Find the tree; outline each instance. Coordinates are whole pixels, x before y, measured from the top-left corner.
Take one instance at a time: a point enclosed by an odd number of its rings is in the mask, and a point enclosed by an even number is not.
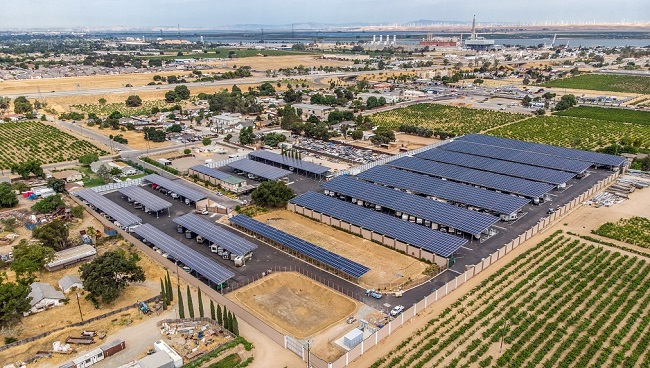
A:
[[[228,321],[227,316],[229,312],[228,311],[226,307],[224,305],[222,316],[222,321],[223,323],[221,324],[223,328],[228,329]]]
[[[96,153],[89,153],[79,157],[79,161],[82,165],[87,166],[94,162],[98,161],[100,156]]]
[[[191,153],[191,149],[187,148],[186,149],[185,148],[183,152],[185,155],[189,155]]]
[[[355,130],[350,133],[351,138],[354,140],[358,140],[363,138],[363,131],[361,130]]]
[[[174,84],[179,82],[178,77],[173,75],[172,76],[168,76],[167,79],[168,84]]]
[[[179,85],[174,88],[174,91],[177,97],[183,100],[185,100],[189,99],[190,95],[190,92],[186,85]]]
[[[227,317],[227,328],[231,333],[233,329],[233,314],[229,311],[228,310]]]
[[[47,187],[52,188],[55,192],[60,193],[64,192],[65,190],[65,186],[66,182],[64,180],[55,178],[49,178],[47,182]]]
[[[232,134],[228,133],[224,138],[225,143],[226,142],[230,142],[230,141],[232,138],[233,137]]]
[[[200,318],[204,318],[204,309],[203,305],[201,291],[199,287],[198,290],[198,298],[199,316]]]
[[[565,110],[570,108],[576,105],[577,101],[574,95],[572,94],[568,94],[561,97],[560,101],[556,104],[555,109],[557,111]]]
[[[176,123],[169,126],[166,131],[169,132],[178,133],[182,132],[183,129],[181,125]]]
[[[0,185],[0,207],[4,208],[8,208],[13,207],[18,204],[19,201],[15,192],[10,183],[2,182]]]
[[[96,173],[97,177],[98,177],[106,182],[110,181],[111,180],[111,176],[109,168],[107,166],[109,165],[104,164],[99,167]]]
[[[109,174],[112,176],[120,175],[122,172],[119,168],[115,167],[113,167],[109,170]]]
[[[267,82],[265,82],[258,87],[260,96],[271,96],[275,94],[275,89],[271,83]]]
[[[83,218],[84,212],[85,211],[84,207],[80,205],[77,205],[71,208],[71,212],[72,216],[79,219]]]
[[[142,99],[137,95],[129,95],[125,103],[127,107],[138,107],[142,105]]]
[[[246,127],[240,130],[239,138],[240,144],[244,145],[253,144],[255,141],[255,134],[254,134],[252,126],[250,127]]]
[[[137,282],[144,282],[146,279],[144,271],[138,264],[139,258],[137,254],[132,253],[127,257],[124,251],[108,251],[88,263],[82,265],[79,269],[85,290],[88,292],[86,299],[91,300],[96,307],[100,302],[106,304],[110,304],[118,298],[120,294],[130,283]]]
[[[0,97],[0,110],[5,110],[9,108],[11,99],[7,97]]]
[[[236,317],[233,313],[232,318],[232,330],[231,332],[237,336],[239,336],[238,322]]]
[[[531,103],[532,99],[530,96],[526,95],[522,100],[522,106],[527,107],[529,107]]]
[[[6,327],[20,319],[24,312],[28,311],[30,308],[30,302],[31,298],[28,296],[30,289],[26,282],[6,282],[6,275],[0,273],[0,327]]]
[[[212,144],[212,140],[210,138],[206,137],[202,139],[202,143],[204,146],[208,146],[208,145]]]
[[[107,102],[108,101],[104,98],[100,98],[98,101],[100,105],[105,105]]]
[[[31,159],[27,161],[19,164],[13,164],[10,169],[12,173],[19,174],[23,179],[27,179],[32,174],[36,176],[43,176],[43,170],[40,162],[36,160]]]
[[[374,136],[370,138],[371,142],[374,144],[386,144],[392,141],[395,141],[395,135],[393,131],[385,127],[379,127],[374,131]]]
[[[478,78],[476,79],[472,82],[476,85],[480,85],[484,83],[483,79]]]
[[[281,181],[265,181],[258,186],[252,193],[251,196],[257,205],[267,207],[280,207],[285,206],[288,201],[295,196],[294,191]]]
[[[173,292],[171,280],[169,272],[169,270],[167,270],[166,280],[167,286],[167,297],[170,304],[173,300]]]
[[[15,272],[18,277],[26,276],[30,276],[34,273],[43,269],[44,265],[49,262],[54,258],[54,250],[51,248],[38,243],[30,244],[23,238],[18,244],[13,247],[14,259],[10,265],[10,269]]]
[[[40,200],[34,205],[32,207],[33,210],[41,214],[50,213],[56,210],[60,206],[64,206],[65,204],[61,197],[57,194],[44,198]]]
[[[189,285],[187,285],[186,294],[187,292],[187,301],[188,313],[190,318],[194,318],[194,310],[192,297]]]
[[[182,294],[180,288],[180,283],[177,287],[178,309],[178,314],[180,319],[184,319],[185,317],[184,307],[183,302]]]
[[[25,114],[32,113],[33,109],[31,102],[30,102],[23,96],[18,96],[14,101],[14,112],[18,114]]]
[[[546,100],[551,100],[556,97],[556,94],[551,92],[547,92],[543,94],[542,97],[543,98]]]
[[[263,141],[264,139],[264,144],[273,147],[277,147],[278,144],[282,142],[286,141],[286,136],[280,133],[269,133],[265,135],[264,134]]]
[[[174,102],[178,96],[175,91],[170,90],[165,93],[165,101],[168,102]]]
[[[161,294],[163,310],[166,310],[169,303],[168,302],[166,288],[165,284],[162,279],[163,278],[160,278]]]

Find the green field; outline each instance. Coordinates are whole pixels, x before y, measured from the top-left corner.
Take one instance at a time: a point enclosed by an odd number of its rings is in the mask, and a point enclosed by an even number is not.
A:
[[[100,104],[83,104],[71,105],[71,107],[81,112],[87,113],[94,113],[101,117],[106,117],[116,111],[125,116],[149,115],[153,107],[161,109],[169,104],[162,101],[143,101],[142,106],[138,107],[127,107],[125,103],[110,103],[102,105]]]
[[[603,120],[617,122],[632,123],[646,125],[650,125],[650,112],[613,108],[608,108],[585,106],[579,106],[566,110],[552,113],[555,115],[562,116],[568,116]]]
[[[608,222],[602,225],[597,229],[592,232],[595,234],[614,239],[645,248],[650,248],[650,221],[648,218],[640,217],[633,217],[629,219],[622,219],[615,223]]]
[[[371,367],[409,368],[414,367],[509,367],[515,368],[556,367],[650,367],[650,307],[650,265],[641,257],[632,257],[556,233],[501,268],[428,322],[385,356],[378,359]]]
[[[583,118],[559,116],[547,116],[543,117],[535,117],[490,131],[488,134],[503,137],[585,150],[592,150],[620,142],[624,137],[633,140],[639,139],[640,148],[650,148],[650,125],[644,125]]]
[[[189,53],[183,51],[185,53],[181,56],[172,55],[156,56],[143,56],[142,59],[160,59],[164,60],[183,59],[219,58],[228,58],[229,52],[234,50],[235,54],[231,58],[242,58],[258,56],[262,55],[269,56],[305,55],[314,54],[310,52],[285,50],[268,50],[246,49],[238,49],[218,48],[205,53]]]
[[[7,123],[0,123],[0,167],[6,169],[13,164],[18,164],[33,159],[38,160],[43,164],[77,160],[79,156],[89,153],[97,153],[101,156],[109,153],[102,150],[87,141],[79,139],[54,127],[38,122],[31,121],[29,122]]]
[[[544,84],[548,87],[563,88],[580,89],[602,91],[623,92],[641,94],[650,94],[650,77],[621,75],[589,74],[584,74],[578,76],[554,80]]]
[[[381,126],[396,130],[403,124],[418,126],[441,132],[453,133],[457,135],[480,132],[525,118],[529,115],[492,111],[493,110],[474,109],[463,107],[424,103],[391,110],[371,115],[370,118],[373,122]]]

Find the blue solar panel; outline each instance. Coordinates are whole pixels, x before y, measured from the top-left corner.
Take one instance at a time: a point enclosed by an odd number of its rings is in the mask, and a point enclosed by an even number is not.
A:
[[[442,178],[470,184],[524,196],[531,198],[539,198],[553,189],[553,185],[516,178],[498,174],[431,161],[407,156],[388,162],[387,165]]]
[[[218,169],[208,167],[204,165],[197,165],[192,167],[189,169],[211,177],[221,180],[225,180],[229,178],[234,177],[233,176],[227,173],[217,170]]]
[[[578,174],[587,170],[592,164],[588,162],[558,157],[540,153],[523,151],[504,147],[500,147],[459,140],[455,140],[438,147],[440,149],[464,153],[514,162],[565,171]]]
[[[416,157],[434,161],[486,171],[552,184],[557,185],[566,183],[576,175],[563,171],[555,170],[495,159],[438,149],[434,148],[415,155]]]
[[[292,158],[279,154],[268,151],[262,150],[255,150],[257,151],[250,152],[249,155],[252,159],[260,159],[269,161],[286,166],[291,167],[314,174],[319,175],[325,174],[329,171],[328,167],[320,165],[313,163],[307,162],[303,160]]]
[[[290,202],[362,228],[414,246],[443,257],[448,258],[462,246],[467,243],[467,240],[422,226],[403,221],[395,217],[353,204],[335,199],[320,193],[308,192],[292,199]]]
[[[197,272],[204,276],[209,280],[216,284],[221,284],[236,275],[234,273],[202,254],[188,247],[150,224],[144,224],[134,229],[135,233],[141,237],[177,259]]]
[[[369,271],[369,268],[318,246],[253,219],[244,215],[238,215],[228,219],[234,224],[287,247],[317,261],[325,264],[355,278],[359,278]]]
[[[172,206],[170,202],[166,201],[147,191],[137,186],[129,186],[123,188],[117,189],[120,193],[140,203],[145,207],[150,210],[155,211],[161,211]]]
[[[107,214],[120,224],[123,226],[129,226],[141,223],[143,220],[105,197],[90,189],[85,189],[74,192],[74,194],[80,197],[84,200]]]
[[[491,215],[465,209],[452,205],[399,191],[353,178],[349,176],[339,176],[321,185],[325,189],[357,199],[407,214],[445,226],[451,227],[472,235],[479,235],[497,222],[499,218]]]
[[[177,194],[194,202],[196,202],[207,197],[206,194],[190,188],[184,184],[182,184],[182,180],[180,179],[173,181],[160,176],[156,174],[150,174],[143,178],[144,181],[156,184]]]
[[[357,175],[356,177],[380,184],[412,191],[421,194],[434,197],[507,215],[517,212],[530,201],[524,198],[473,187],[468,185],[445,180],[385,166],[376,166]]]
[[[612,166],[620,166],[627,160],[623,157],[593,152],[572,149],[542,144],[485,135],[477,134],[471,134],[455,139],[472,142],[515,149],[525,151],[542,153],[550,155],[589,162],[593,164]]]
[[[173,219],[174,222],[195,233],[203,237],[212,243],[220,246],[228,251],[237,255],[244,255],[256,249],[257,245],[198,216],[193,214],[187,214]]]
[[[277,180],[290,174],[290,171],[285,170],[272,166],[248,159],[242,159],[226,164],[231,168],[255,175],[268,180]]]

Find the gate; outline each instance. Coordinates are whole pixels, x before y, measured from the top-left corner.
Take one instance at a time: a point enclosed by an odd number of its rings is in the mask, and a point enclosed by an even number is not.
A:
[[[289,336],[285,336],[285,348],[297,354],[304,362],[305,360],[305,351],[304,346],[302,342]]]

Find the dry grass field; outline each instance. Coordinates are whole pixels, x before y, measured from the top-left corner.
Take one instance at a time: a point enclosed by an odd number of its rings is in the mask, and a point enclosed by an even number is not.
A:
[[[300,274],[291,272],[289,273],[276,273],[244,287],[228,295],[228,297],[245,306],[248,310],[276,328],[298,338],[303,338],[313,335],[338,322],[355,312],[361,304],[322,285]],[[338,308],[331,308],[334,304]]]

